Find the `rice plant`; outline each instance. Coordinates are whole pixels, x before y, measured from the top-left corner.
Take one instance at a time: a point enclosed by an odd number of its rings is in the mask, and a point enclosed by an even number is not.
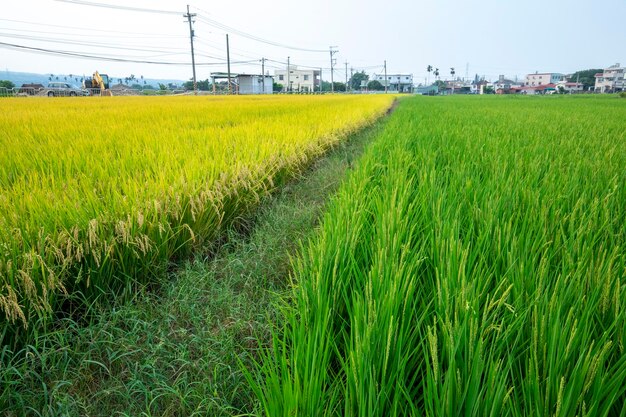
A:
[[[0,103],[0,292],[1,338],[7,343],[17,340],[33,320],[42,320],[58,309],[62,299],[69,309],[115,294],[132,294],[137,285],[148,284],[153,276],[162,272],[168,261],[216,239],[223,228],[252,208],[266,194],[348,133],[360,128],[384,113],[391,104],[392,97],[233,97],[211,98],[185,97],[121,97],[110,100],[6,100]]]
[[[295,265],[293,298],[284,309],[284,321],[276,327],[270,349],[265,350],[258,377],[249,374],[266,416],[626,416],[626,169],[626,104],[612,98],[421,97],[403,101],[332,203],[316,237],[304,244]]]

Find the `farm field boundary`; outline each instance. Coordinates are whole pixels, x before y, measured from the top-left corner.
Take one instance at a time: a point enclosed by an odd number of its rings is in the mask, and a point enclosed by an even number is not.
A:
[[[279,315],[275,308],[279,298],[288,289],[291,266],[289,257],[296,252],[299,241],[314,232],[315,226],[329,199],[366,147],[379,133],[388,118],[383,118],[332,146],[330,150],[277,189],[271,196],[262,199],[258,208],[229,228],[217,247],[209,253],[195,252],[192,258],[172,268],[173,272],[159,277],[153,290],[140,290],[128,302],[117,302],[114,309],[104,308],[92,312],[87,323],[67,318],[57,322],[53,331],[40,334],[29,345],[14,353],[5,349],[0,359],[0,408],[9,415],[87,415],[94,416],[129,415],[161,416],[198,415],[228,416],[254,412],[257,401],[241,371],[241,364],[251,369],[258,350],[256,339],[269,340],[270,323]]]
[[[294,289],[282,321],[273,331],[272,348],[264,352],[259,375],[249,375],[266,416],[443,416],[617,416],[626,414],[626,228],[626,103],[613,97],[537,98],[501,97],[416,98],[402,102],[331,203],[318,232],[303,248],[294,265]]]

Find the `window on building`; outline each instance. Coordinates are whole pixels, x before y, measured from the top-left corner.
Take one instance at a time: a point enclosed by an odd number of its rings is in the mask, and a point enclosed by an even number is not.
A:
[[[279,80],[282,81],[284,80],[284,75],[279,75]]]
[[[307,81],[309,80],[309,75],[303,75],[304,80]]]

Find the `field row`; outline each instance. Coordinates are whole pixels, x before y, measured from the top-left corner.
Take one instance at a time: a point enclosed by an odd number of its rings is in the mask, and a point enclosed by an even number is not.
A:
[[[215,239],[222,229],[255,205],[261,197],[339,140],[383,114],[390,107],[392,97],[371,97],[187,98],[114,98],[110,100],[5,100],[0,105],[0,311],[5,344],[35,319],[45,318],[58,307],[61,298],[72,305],[125,292],[130,293],[164,270],[170,260]]]
[[[626,228],[626,104],[613,98],[555,98],[541,99],[456,97],[431,99],[417,98],[403,102],[337,195],[325,217],[318,235],[305,246],[294,267],[297,285],[283,325],[277,327],[271,349],[265,354],[256,388],[266,416],[444,416],[614,416],[626,414]]]

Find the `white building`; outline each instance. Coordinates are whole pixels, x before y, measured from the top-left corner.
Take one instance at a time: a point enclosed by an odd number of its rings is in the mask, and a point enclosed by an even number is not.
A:
[[[273,77],[266,75],[259,75],[237,74],[238,92],[240,94],[273,94]]]
[[[556,84],[556,91],[558,92],[562,89],[567,93],[578,93],[583,91],[583,87],[584,87],[582,83],[573,82],[569,82],[564,80]]]
[[[502,94],[510,92],[512,89],[523,86],[524,83],[514,80],[506,79],[504,75],[499,75],[498,81],[493,83],[493,88],[497,94]]]
[[[384,74],[374,74],[371,80],[375,80],[380,82],[384,86],[388,86],[388,91],[395,92],[412,92],[413,84],[413,74],[387,74],[386,79]]]
[[[609,92],[625,91],[625,68],[621,67],[619,63],[616,64],[604,69],[603,73],[595,74],[595,84],[594,91],[602,93]]]
[[[275,70],[274,82],[283,85],[283,91],[298,92],[314,92],[320,90],[321,80],[321,70],[307,69],[298,69],[298,67],[294,65],[290,65],[288,70]]]
[[[526,75],[524,86],[538,86],[552,84],[557,84],[565,79],[565,75],[560,73],[535,73]]]

